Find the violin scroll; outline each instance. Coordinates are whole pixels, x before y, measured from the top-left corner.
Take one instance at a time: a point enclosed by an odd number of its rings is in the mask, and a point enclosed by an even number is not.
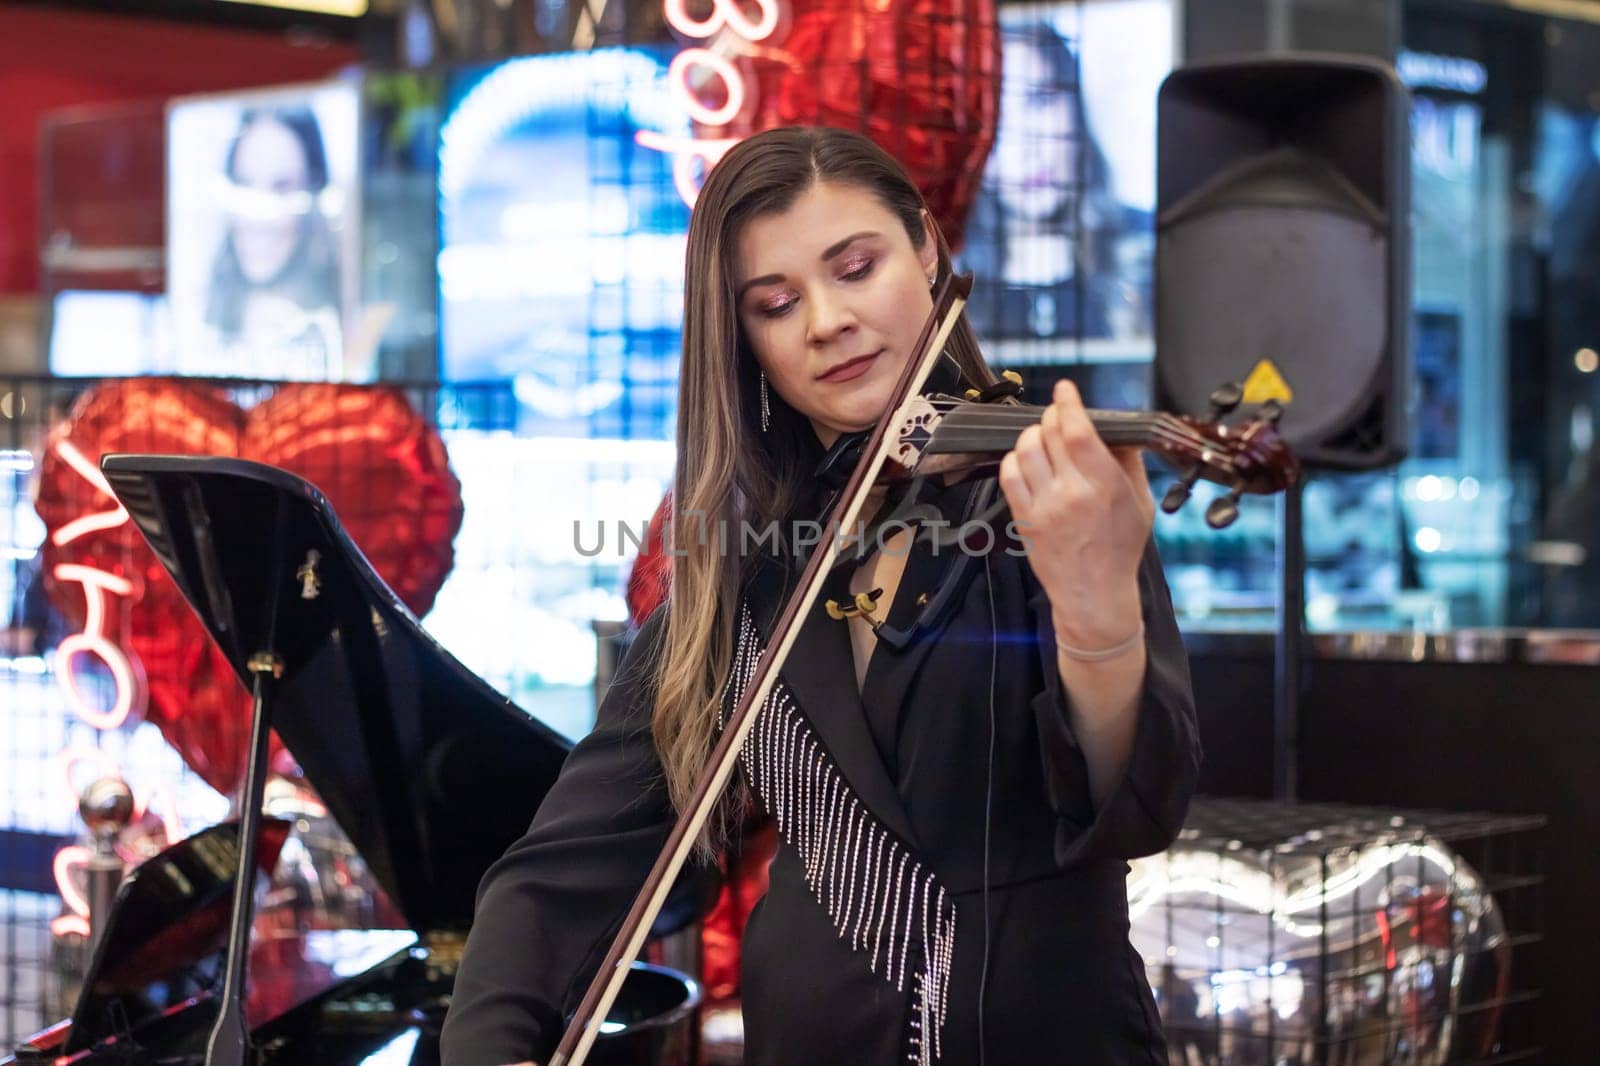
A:
[[[1188,431],[1180,436],[1170,435],[1153,440],[1147,445],[1180,474],[1160,503],[1166,514],[1182,508],[1197,480],[1207,480],[1224,486],[1227,491],[1209,504],[1204,518],[1212,529],[1224,529],[1237,519],[1243,494],[1267,495],[1287,489],[1299,476],[1299,463],[1275,430],[1283,409],[1273,400],[1262,406],[1255,415],[1240,425],[1229,426],[1221,419],[1237,408],[1243,391],[1234,383],[1212,392],[1212,420],[1205,421],[1185,416],[1171,416]]]

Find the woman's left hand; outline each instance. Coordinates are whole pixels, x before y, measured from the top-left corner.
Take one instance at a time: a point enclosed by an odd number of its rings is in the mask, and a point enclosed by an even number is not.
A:
[[[1075,386],[1064,379],[1056,384],[1053,400],[1039,424],[1024,431],[1001,463],[999,478],[1034,572],[1050,600],[1057,639],[1073,647],[1100,650],[1128,640],[1142,622],[1137,574],[1154,519],[1154,505],[1139,448],[1109,449],[1092,425]]]

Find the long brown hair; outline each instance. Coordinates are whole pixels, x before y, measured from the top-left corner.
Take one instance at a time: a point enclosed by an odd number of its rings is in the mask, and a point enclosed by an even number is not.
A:
[[[809,420],[770,393],[771,425],[765,432],[760,424],[759,367],[738,322],[733,265],[739,236],[751,219],[784,211],[817,182],[853,185],[875,196],[902,222],[914,248],[927,239],[923,198],[899,164],[869,139],[854,132],[824,127],[790,127],[763,132],[738,143],[711,171],[693,209],[687,240],[684,320],[674,489],[675,535],[665,640],[654,666],[657,694],[652,730],[673,802],[683,808],[712,748],[718,726],[719,699],[729,674],[739,591],[750,565],[739,550],[744,522],[759,528],[789,518],[811,490],[810,474],[823,453]],[[968,324],[959,322],[946,348],[968,381],[981,385],[994,381]],[[710,849],[726,837],[730,806],[725,803],[700,846]],[[935,226],[940,278],[951,271],[949,251]]]

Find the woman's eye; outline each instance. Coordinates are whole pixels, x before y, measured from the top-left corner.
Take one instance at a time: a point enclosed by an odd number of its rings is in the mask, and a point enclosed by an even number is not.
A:
[[[786,299],[763,302],[758,307],[758,311],[764,318],[778,318],[788,313],[794,305],[794,301]]]
[[[867,276],[874,266],[874,262],[870,258],[851,262],[841,276],[847,280],[859,280]]]

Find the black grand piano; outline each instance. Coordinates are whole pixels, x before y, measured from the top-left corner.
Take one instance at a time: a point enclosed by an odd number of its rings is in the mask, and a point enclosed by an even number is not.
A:
[[[273,693],[271,724],[404,919],[405,928],[313,930],[253,941],[244,1013],[256,1062],[339,1065],[438,1063],[437,1037],[480,878],[491,863],[524,831],[571,748],[564,738],[509,702],[441,648],[375,574],[314,486],[282,470],[240,459],[109,455],[101,465],[118,498],[247,684],[250,658],[260,647],[274,647],[282,666]],[[223,823],[178,843],[133,871],[121,886],[71,1018],[29,1038],[7,1062],[201,1064],[219,1007],[232,892],[240,857],[238,823]],[[668,969],[637,964],[590,1062],[678,1066],[690,1062],[698,990],[693,981]],[[287,833],[286,823],[266,818],[256,839],[257,867],[268,866]],[[704,889],[685,884],[657,933],[692,919]]]

